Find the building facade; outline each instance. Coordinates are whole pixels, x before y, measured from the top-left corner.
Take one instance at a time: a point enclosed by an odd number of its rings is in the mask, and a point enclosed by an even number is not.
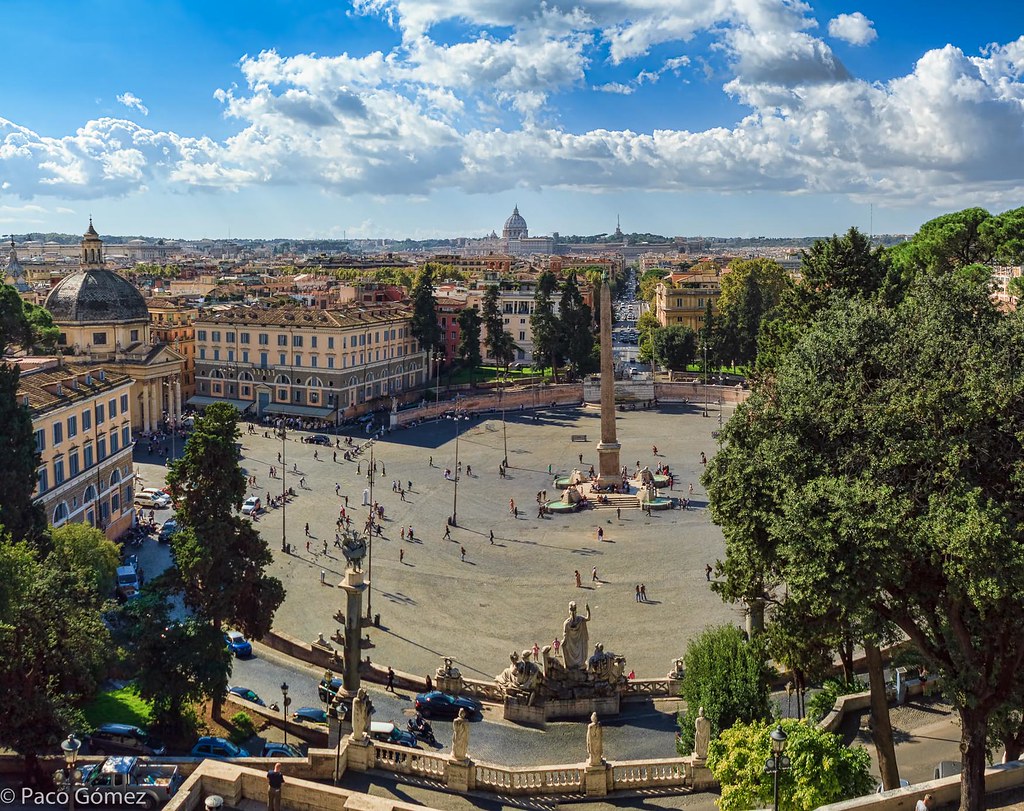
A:
[[[188,402],[200,407],[225,400],[258,417],[270,414],[316,418],[336,422],[365,410],[391,405],[391,398],[425,383],[426,356],[411,333],[411,308],[403,303],[369,307],[351,306],[334,310],[319,310],[289,306],[271,308],[235,307],[201,313],[196,322],[196,393]]]
[[[707,302],[711,302],[713,315],[718,313],[718,300],[721,294],[720,278],[717,274],[701,273],[675,272],[669,274],[656,286],[655,305],[655,315],[662,326],[684,325],[697,332],[703,327]]]
[[[498,304],[502,315],[505,331],[509,333],[516,345],[516,362],[531,362],[533,355],[533,341],[531,317],[535,309],[536,282],[523,280],[515,282],[485,281],[475,289],[468,291],[466,305],[482,310],[482,303],[487,287],[493,284],[499,284],[500,288]],[[490,356],[485,342],[486,331],[481,329],[481,353],[486,363],[494,363],[494,359]]]
[[[194,323],[199,311],[197,306],[178,302],[173,299],[151,298],[146,301],[150,317],[150,335],[153,342],[169,346],[182,357],[180,380],[181,396],[186,400],[195,394],[195,330]]]
[[[19,378],[18,399],[31,412],[37,451],[42,455],[37,473],[36,501],[43,506],[48,522],[57,528],[67,522],[84,522],[103,529],[108,538],[115,540],[132,525],[134,492],[132,422],[132,378],[118,371],[90,365],[70,363],[57,359],[23,371]]]

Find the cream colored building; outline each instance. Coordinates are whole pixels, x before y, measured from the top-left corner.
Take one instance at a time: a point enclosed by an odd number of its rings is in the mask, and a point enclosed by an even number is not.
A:
[[[182,398],[186,400],[195,394],[195,331],[194,322],[200,310],[194,305],[180,302],[172,298],[153,298],[146,299],[150,318],[150,334],[154,343],[167,345],[182,357],[182,370],[180,380]]]
[[[183,356],[167,345],[154,342],[151,335],[149,310],[141,293],[128,280],[103,267],[103,245],[91,222],[80,246],[80,268],[60,281],[49,293],[44,305],[60,330],[59,345],[64,353],[73,355],[76,363],[98,363],[122,373],[133,379],[132,400],[133,429],[148,433],[180,418],[182,407],[182,390]]]
[[[663,281],[656,286],[655,305],[655,314],[662,326],[683,325],[695,331],[702,330],[707,303],[711,302],[713,315],[718,313],[718,300],[721,294],[720,277],[716,274],[681,272],[674,272],[667,275]]]
[[[42,504],[48,522],[57,527],[67,522],[83,522],[102,528],[110,539],[115,540],[132,524],[133,502],[132,378],[118,371],[91,365],[64,362],[58,358],[41,364],[27,358],[19,380],[18,399],[31,413],[37,449],[41,456],[37,474],[36,502]]]
[[[426,356],[411,333],[411,308],[405,303],[323,310],[293,306],[270,308],[239,306],[201,313],[196,322],[196,394],[188,402],[199,407],[225,400],[259,417],[269,414],[317,418],[335,422],[364,410],[391,405],[391,397],[419,387],[425,382]]]

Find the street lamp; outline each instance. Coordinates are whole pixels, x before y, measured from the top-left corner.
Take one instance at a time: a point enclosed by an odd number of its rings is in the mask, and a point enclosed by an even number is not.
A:
[[[367,545],[367,554],[368,558],[367,569],[367,575],[370,585],[367,589],[367,619],[372,618],[372,543],[374,532],[373,524],[374,512],[373,488],[375,477],[374,442],[370,442],[371,453],[368,466],[369,494],[368,508],[369,514]]]
[[[284,738],[284,743],[287,748],[287,732],[288,710],[291,700],[288,695],[289,687],[286,682],[282,682],[280,687],[283,698],[282,707]]]
[[[795,691],[795,686],[792,680],[788,680],[785,686],[785,689],[788,697],[787,704],[787,717],[791,717],[791,710],[792,698]]]
[[[286,477],[286,429],[283,416],[278,422],[278,432],[282,442],[281,467],[282,493],[282,532],[281,551],[288,554],[288,547],[286,539],[286,514],[287,494],[285,481]]]
[[[169,379],[165,379],[161,384],[167,389],[168,401],[168,409],[165,413],[167,422],[170,429],[172,441],[172,446],[171,461],[175,460],[176,452],[176,425],[177,419],[174,415],[174,409],[172,404],[174,396],[172,386],[172,382],[177,382],[177,377],[176,375]]]
[[[458,484],[460,476],[459,461],[459,441],[461,433],[461,422],[469,419],[468,415],[462,415],[455,413],[449,417],[454,420],[456,424],[456,447],[455,470],[454,475],[455,479],[452,516],[449,522],[451,526],[458,526],[457,521],[457,502]]]
[[[508,468],[507,434],[506,427],[506,408],[504,400],[505,381],[502,381],[499,391],[499,397],[501,401],[502,417],[503,443],[504,452],[502,465]]]
[[[783,754],[786,746],[787,736],[780,724],[770,734],[770,744],[772,753],[765,763],[765,772],[773,775],[773,811],[779,811],[779,773],[791,769],[790,759]]]
[[[70,734],[65,741],[60,742],[65,764],[64,769],[57,771],[54,776],[54,782],[60,785],[67,793],[69,811],[74,811],[74,785],[80,780],[81,776],[75,769],[78,754],[81,747],[81,741]]]
[[[703,344],[704,370],[704,405],[703,416],[708,418],[708,372],[707,349],[707,343],[706,340]]]
[[[439,402],[440,373],[441,367],[441,363],[445,358],[445,354],[439,350],[436,350],[432,355],[435,364],[436,372],[435,397],[435,407]]]

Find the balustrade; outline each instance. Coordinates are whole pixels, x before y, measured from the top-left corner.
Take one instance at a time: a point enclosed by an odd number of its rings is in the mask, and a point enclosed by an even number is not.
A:
[[[686,759],[673,759],[617,762],[612,764],[613,783],[612,789],[682,786],[686,784]]]
[[[562,766],[531,768],[507,768],[498,766],[478,764],[476,768],[476,785],[478,789],[510,794],[558,794],[579,792],[583,790],[583,770],[577,766]]]

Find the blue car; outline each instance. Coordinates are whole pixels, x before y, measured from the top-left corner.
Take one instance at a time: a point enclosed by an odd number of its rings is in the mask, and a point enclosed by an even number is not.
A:
[[[226,739],[218,737],[205,736],[199,738],[189,754],[193,757],[219,759],[245,758],[250,756],[249,752],[243,748],[237,746]]]
[[[252,645],[240,632],[234,631],[227,631],[224,636],[226,645],[236,658],[246,658],[252,656]]]
[[[418,712],[424,715],[454,717],[458,715],[460,709],[465,709],[468,716],[472,717],[478,715],[482,712],[482,705],[474,699],[462,696],[456,696],[435,690],[427,693],[417,694],[415,698],[415,707]]]
[[[325,710],[311,707],[301,707],[292,713],[292,720],[318,724],[327,724],[327,714]]]

